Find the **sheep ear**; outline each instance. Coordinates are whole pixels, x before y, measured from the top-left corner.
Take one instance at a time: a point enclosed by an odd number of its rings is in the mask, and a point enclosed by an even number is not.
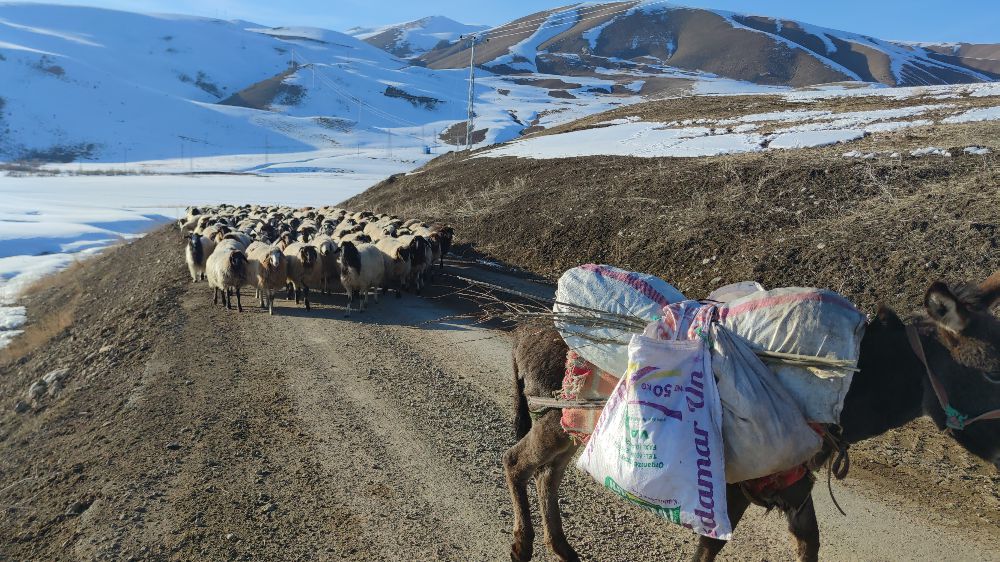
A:
[[[968,324],[970,315],[965,305],[955,297],[946,284],[936,281],[927,291],[924,304],[927,312],[931,319],[940,327],[956,333],[962,332]]]
[[[980,289],[983,295],[983,301],[985,304],[987,309],[1000,302],[1000,270],[998,270],[980,285]]]

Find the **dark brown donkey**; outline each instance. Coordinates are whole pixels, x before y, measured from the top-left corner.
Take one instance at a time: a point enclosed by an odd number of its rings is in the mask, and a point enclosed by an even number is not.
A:
[[[859,368],[845,401],[841,418],[842,438],[848,444],[882,434],[926,414],[942,429],[950,428],[952,437],[966,449],[1000,468],[1000,418],[973,419],[1000,408],[1000,322],[988,309],[1000,300],[1000,270],[980,286],[964,285],[952,289],[940,282],[932,285],[925,294],[924,311],[905,324],[892,310],[883,307],[868,328],[861,345]],[[532,558],[534,537],[526,488],[531,477],[535,478],[545,529],[545,542],[561,561],[578,561],[578,555],[568,543],[563,531],[558,503],[558,487],[577,446],[560,428],[560,410],[551,410],[531,420],[526,396],[550,397],[561,385],[567,347],[555,330],[521,327],[516,333],[513,354],[516,391],[515,431],[519,440],[502,458],[514,506],[512,561],[526,561]],[[755,498],[755,503],[784,511],[801,560],[818,560],[819,531],[811,495],[813,480],[805,477],[791,487],[767,498]],[[727,486],[728,513],[734,529],[750,502],[738,483]],[[701,536],[694,560],[713,560],[727,542]]]

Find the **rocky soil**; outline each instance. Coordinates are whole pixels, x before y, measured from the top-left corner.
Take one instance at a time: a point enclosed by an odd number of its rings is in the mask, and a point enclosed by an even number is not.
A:
[[[208,287],[188,281],[177,231],[166,227],[58,275],[28,296],[30,345],[15,347],[0,358],[0,560],[506,560],[512,514],[498,461],[511,442],[509,336],[497,326],[471,322],[478,305],[453,294],[460,281],[443,277],[428,297],[385,298],[368,313],[344,320],[342,296],[321,297],[311,313],[282,300],[273,318],[251,306],[243,314],[212,306]],[[980,560],[1000,558],[1000,477],[921,421],[855,448],[852,477],[833,491],[850,516],[839,516],[823,490],[816,493],[827,559],[901,559]],[[570,538],[587,560],[675,560],[691,554],[696,537],[619,501],[574,469],[567,477],[562,502]],[[724,553],[728,560],[786,560],[793,555],[781,516],[753,509]],[[454,261],[447,270],[544,294],[550,287]],[[53,371],[45,387],[29,397],[29,387]],[[538,559],[550,560],[538,538]]]

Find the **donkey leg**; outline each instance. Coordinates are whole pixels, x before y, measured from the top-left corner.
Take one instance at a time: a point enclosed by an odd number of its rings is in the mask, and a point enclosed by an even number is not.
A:
[[[807,485],[805,494],[808,494],[801,503],[796,503],[799,507],[792,509],[788,509],[785,513],[790,532],[796,541],[798,559],[802,562],[815,562],[819,559],[818,555],[820,543],[819,529],[813,501],[811,494],[812,482],[804,479]]]
[[[750,503],[737,484],[727,484],[726,488],[727,496],[727,510],[732,528],[735,529]],[[714,561],[719,553],[728,541],[708,537],[700,536],[698,546],[693,557],[694,562],[709,562]]]
[[[568,464],[571,460],[577,448],[576,444],[571,442],[569,447],[557,455],[553,460],[539,468],[536,474],[535,479],[545,531],[545,542],[561,562],[579,562],[579,556],[568,542],[564,533],[558,501],[558,490]]]
[[[503,462],[507,484],[514,506],[513,542],[511,548],[511,560],[517,562],[526,562],[532,559],[533,553],[534,530],[532,524],[527,492],[527,484],[538,468],[549,463],[572,446],[572,442],[559,425],[561,411],[550,411],[534,422],[528,434],[503,455]]]

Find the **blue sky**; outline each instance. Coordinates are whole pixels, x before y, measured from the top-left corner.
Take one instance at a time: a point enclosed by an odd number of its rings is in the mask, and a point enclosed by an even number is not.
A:
[[[270,0],[57,0],[58,3],[93,5],[134,11],[181,13],[229,19],[245,19],[268,25],[310,25],[340,30],[355,26],[373,26],[406,21],[429,15],[443,15],[468,23],[497,24],[544,9],[572,3],[567,1],[527,0],[480,1],[464,0],[304,0],[278,3]],[[926,41],[959,41],[1000,43],[1000,0],[953,0],[949,2],[918,0],[687,0],[676,3],[696,7],[706,7],[774,16],[891,39]]]

